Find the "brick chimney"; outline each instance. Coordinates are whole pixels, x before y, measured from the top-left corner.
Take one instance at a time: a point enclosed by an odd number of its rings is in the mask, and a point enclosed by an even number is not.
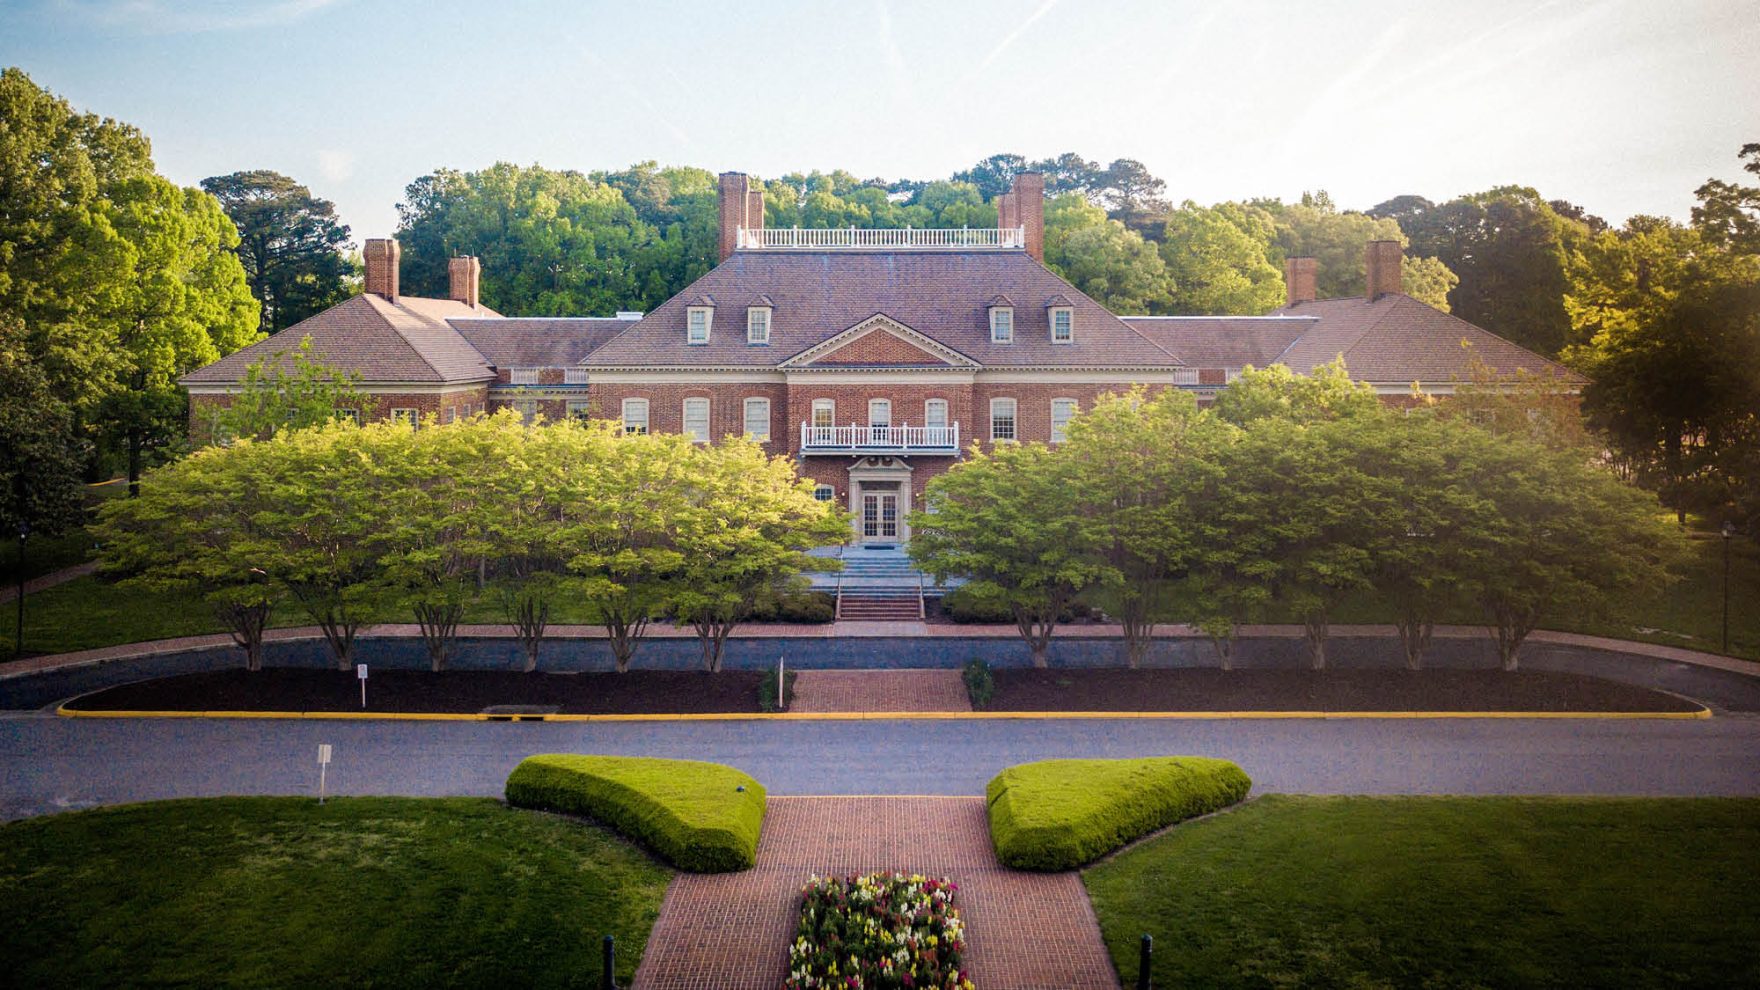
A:
[[[395,239],[366,239],[363,249],[363,257],[365,268],[364,288],[365,292],[379,295],[391,302],[396,302],[399,295],[400,246]]]
[[[1365,252],[1365,264],[1366,298],[1372,302],[1387,294],[1397,294],[1402,292],[1401,272],[1403,252],[1400,242],[1391,240],[1379,240],[1368,242]]]
[[[719,243],[719,260],[726,260],[738,246],[737,232],[742,227],[749,230],[762,229],[764,225],[764,201],[762,192],[752,187],[749,179],[744,173],[729,172],[720,174],[718,187],[720,218]]]
[[[450,258],[448,267],[450,283],[449,298],[463,303],[474,310],[477,306],[479,298],[480,264],[478,258],[471,256]]]
[[[1317,259],[1310,257],[1291,257],[1286,260],[1285,274],[1286,288],[1286,304],[1292,306],[1300,303],[1316,301],[1317,295]]]
[[[1019,226],[1025,228],[1025,246],[1027,253],[1042,263],[1044,259],[1044,194],[1045,182],[1043,174],[1036,172],[1021,172],[1014,176],[1012,193],[1008,195],[1008,201],[1015,222],[1007,226]]]

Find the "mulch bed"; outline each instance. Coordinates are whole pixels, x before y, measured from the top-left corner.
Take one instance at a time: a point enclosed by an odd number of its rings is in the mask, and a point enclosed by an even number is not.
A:
[[[605,714],[757,712],[761,671],[727,670],[720,672],[633,670],[629,672],[564,674],[536,672],[373,670],[368,681],[367,711],[390,713],[471,713],[511,706],[577,714]],[[361,711],[359,684],[353,671],[273,668],[248,673],[243,668],[170,677],[114,687],[74,700],[67,707],[82,710],[219,711]]]
[[[1002,669],[994,670],[996,690],[986,710],[1003,711],[1497,711],[1690,712],[1701,707],[1683,699],[1638,687],[1574,674],[1528,671],[1438,669],[1415,671],[1400,669],[1256,669],[1225,671],[1215,668],[1128,669]]]

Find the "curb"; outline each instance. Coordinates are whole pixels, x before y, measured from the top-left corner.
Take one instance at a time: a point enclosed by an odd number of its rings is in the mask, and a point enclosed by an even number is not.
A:
[[[788,721],[842,721],[1143,719],[1172,720],[1301,719],[1329,720],[1506,719],[1640,719],[1701,720],[1713,717],[1709,707],[1687,712],[1403,711],[1328,712],[1320,711],[1055,712],[1005,712],[1001,711],[765,713],[528,714],[330,712],[80,710],[59,706],[54,714],[70,718],[150,718],[529,722]]]

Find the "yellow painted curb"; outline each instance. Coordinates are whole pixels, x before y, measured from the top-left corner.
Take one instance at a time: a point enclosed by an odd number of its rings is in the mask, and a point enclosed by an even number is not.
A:
[[[471,713],[187,711],[80,710],[58,707],[56,715],[75,718],[213,718],[248,719],[561,722],[749,721],[842,721],[1144,719],[1179,720],[1294,719],[1336,720],[1361,719],[1710,719],[1713,713],[1707,707],[1688,712],[1382,711],[1348,712],[1300,711],[1016,712],[967,711],[912,712],[742,713],[547,714],[518,715]]]

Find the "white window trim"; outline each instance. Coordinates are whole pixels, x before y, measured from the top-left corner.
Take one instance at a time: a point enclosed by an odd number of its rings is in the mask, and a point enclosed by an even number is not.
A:
[[[710,441],[712,418],[712,405],[709,398],[700,396],[692,396],[684,399],[681,404],[681,431],[692,437],[693,441],[699,443],[706,443]],[[694,434],[690,425],[690,409],[693,403],[701,403],[703,411],[703,430],[701,435]]]
[[[533,422],[540,413],[540,403],[534,399],[515,400],[512,404],[513,408],[521,417],[523,422],[528,424]]]
[[[1072,397],[1060,397],[1051,399],[1050,407],[1051,413],[1050,440],[1052,444],[1067,442],[1066,432],[1069,419],[1065,420],[1061,426],[1058,422],[1057,411],[1059,404],[1068,403],[1070,407],[1070,419],[1074,418],[1080,411],[1079,401]]]
[[[687,345],[696,346],[701,346],[709,343],[712,330],[712,323],[714,308],[707,306],[692,306],[687,308],[687,316],[686,339]],[[693,339],[691,324],[692,318],[700,313],[703,319],[703,332],[701,340]]]
[[[929,427],[939,427],[944,428],[948,425],[949,407],[948,399],[932,398],[924,401],[924,426]],[[929,409],[938,405],[941,410],[941,421],[938,425],[934,421]]]
[[[1048,324],[1052,344],[1070,344],[1074,342],[1074,332],[1073,307],[1058,306],[1048,308]],[[1067,315],[1069,331],[1068,337],[1060,340],[1057,335],[1057,316],[1061,313]]]
[[[996,306],[989,308],[991,339],[993,343],[1012,343],[1014,335],[1014,312],[1013,307]],[[1007,317],[1007,328],[1006,333],[999,333],[999,315]]]
[[[338,419],[346,419],[358,426],[362,421],[361,412],[358,408],[350,407],[340,407],[335,410],[335,417]]]
[[[814,496],[817,501],[826,502],[834,501],[836,497],[836,491],[833,485],[821,483],[816,485],[814,489]]]
[[[591,417],[591,400],[567,400],[565,407],[565,416],[570,419],[586,419]]]
[[[768,442],[771,434],[771,408],[770,399],[766,397],[746,397],[742,405],[742,427],[747,435],[760,442]],[[754,418],[754,411],[761,407],[763,427],[761,432],[752,430],[752,422]]]
[[[510,383],[517,385],[538,385],[540,378],[540,369],[533,367],[512,367],[510,371]]]
[[[990,399],[989,437],[994,442],[1013,442],[1018,440],[1020,433],[1017,400],[1011,397],[998,397]],[[1004,408],[1008,409],[1009,415],[1011,437],[997,437],[997,423],[998,411]]]
[[[817,412],[821,409],[827,409],[829,422],[825,425],[836,426],[836,400],[825,398],[811,400],[809,425],[818,426],[817,420]]]
[[[620,411],[620,420],[625,434],[635,433],[646,434],[650,432],[650,404],[647,398],[626,398],[622,400]],[[640,410],[640,430],[633,430],[631,413],[635,408]]]
[[[890,427],[893,422],[893,407],[890,398],[872,398],[867,401],[868,426],[883,426]],[[877,422],[874,415],[876,408],[884,408],[887,417],[884,422]]]
[[[747,313],[748,321],[747,330],[748,344],[755,345],[769,345],[772,324],[772,307],[748,307]],[[762,337],[757,334],[757,323],[760,316],[762,317]]]
[[[419,410],[414,407],[393,407],[390,411],[390,417],[393,422],[406,422],[413,427],[419,425]]]

